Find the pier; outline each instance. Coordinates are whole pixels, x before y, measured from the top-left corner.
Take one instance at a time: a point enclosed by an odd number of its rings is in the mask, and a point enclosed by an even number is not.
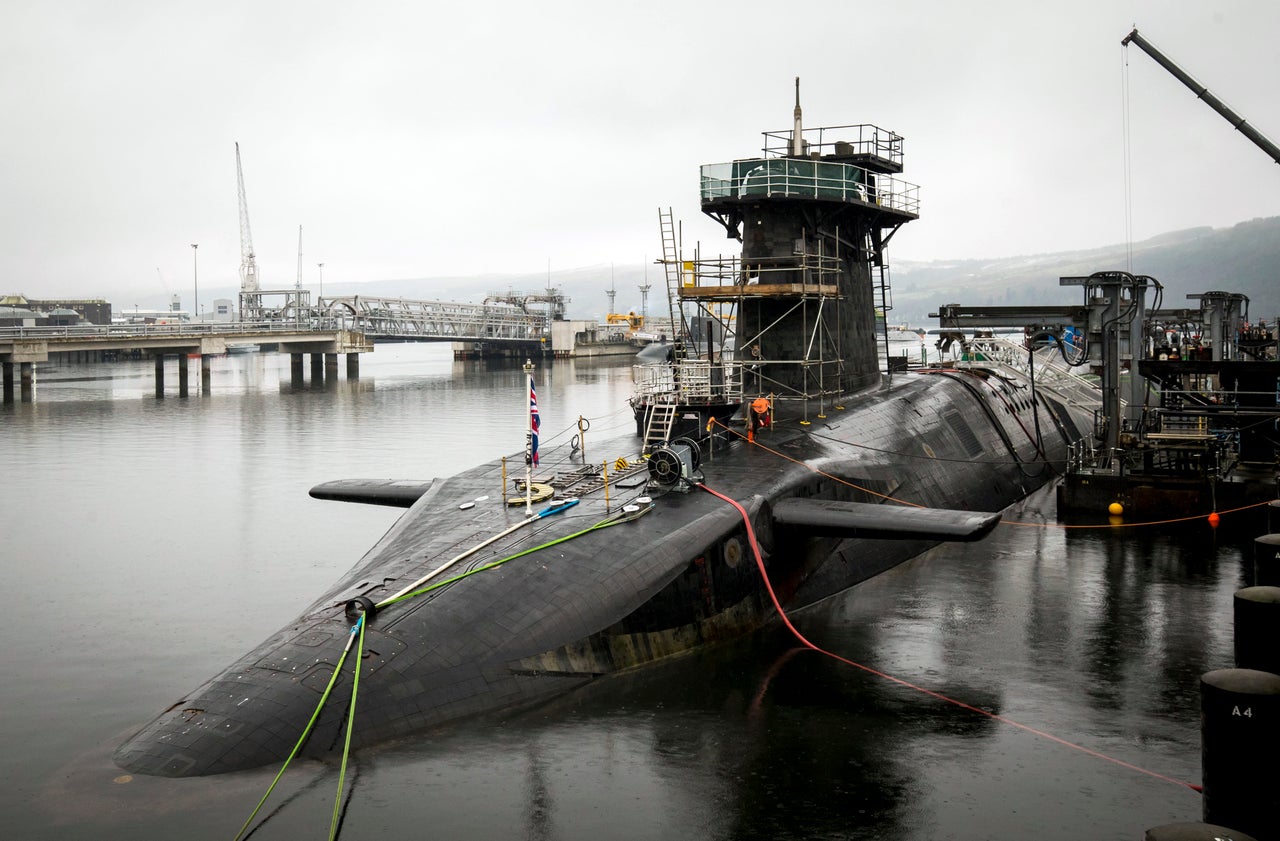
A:
[[[291,355],[294,380],[304,376],[304,355],[311,354],[312,380],[336,378],[338,354],[347,354],[347,378],[358,378],[359,354],[373,351],[375,342],[451,342],[457,358],[504,356],[524,358],[554,354],[558,357],[611,355],[636,352],[638,346],[621,327],[564,319],[565,296],[553,289],[544,294],[492,293],[480,304],[355,295],[320,299],[313,306],[306,302],[275,309],[254,307],[258,319],[236,322],[192,322],[0,327],[0,366],[3,370],[3,399],[10,403],[18,392],[24,402],[33,399],[36,363],[48,362],[51,354],[69,354],[80,360],[105,361],[118,354],[154,356],[156,397],[165,396],[165,359],[177,356],[178,396],[187,397],[191,391],[188,359],[200,357],[200,391],[210,392],[209,359],[239,345],[271,345]]]
[[[301,377],[306,353],[311,355],[312,379],[337,376],[337,355],[347,354],[347,378],[358,378],[359,354],[374,350],[371,338],[341,321],[329,319],[304,324],[277,322],[143,324],[0,328],[0,366],[3,376],[3,400],[12,403],[15,393],[15,368],[18,394],[25,403],[33,399],[36,363],[49,361],[50,354],[85,354],[89,358],[107,358],[112,354],[137,354],[153,356],[155,363],[155,391],[157,398],[165,396],[166,358],[177,356],[178,395],[182,397],[190,396],[190,359],[200,358],[200,393],[209,393],[211,380],[210,357],[226,353],[230,344],[273,344],[283,353],[291,354],[294,377]]]

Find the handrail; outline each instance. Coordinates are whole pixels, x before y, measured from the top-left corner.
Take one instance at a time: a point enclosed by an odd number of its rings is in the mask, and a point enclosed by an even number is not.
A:
[[[759,197],[808,198],[870,204],[919,216],[919,187],[889,174],[876,173],[855,165],[828,161],[787,158],[755,158],[704,165],[700,168],[702,201]]]
[[[643,399],[670,400],[686,405],[739,403],[743,400],[742,362],[723,360],[715,362],[697,359],[688,359],[677,363],[655,363],[634,365],[635,395]]]
[[[1034,374],[1038,386],[1050,389],[1072,404],[1088,408],[1095,407],[1100,398],[1100,388],[1097,382],[1083,377],[1068,369],[1056,365],[1061,360],[1055,348],[1053,356],[1037,355]],[[983,337],[973,340],[968,346],[971,354],[977,357],[970,361],[960,361],[955,364],[959,367],[977,367],[997,363],[1028,377],[1032,372],[1028,349],[1023,345],[998,337]]]
[[[302,323],[286,321],[252,322],[215,322],[160,324],[120,324],[107,325],[85,324],[57,326],[0,327],[0,338],[27,339],[72,338],[80,339],[101,338],[138,338],[222,335],[232,333],[250,334],[271,333],[330,332],[348,328],[340,318],[327,317],[318,319],[312,318]]]

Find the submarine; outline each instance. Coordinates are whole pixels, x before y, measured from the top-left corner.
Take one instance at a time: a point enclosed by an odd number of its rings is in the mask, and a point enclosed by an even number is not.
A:
[[[746,634],[883,572],[946,540],[979,540],[998,524],[1001,511],[1059,475],[1069,446],[1091,428],[1086,410],[1009,369],[977,365],[881,371],[875,327],[887,282],[886,245],[903,225],[919,217],[918,187],[901,179],[903,141],[900,135],[869,124],[803,128],[798,84],[791,128],[767,133],[761,155],[700,167],[700,206],[739,246],[731,257],[684,260],[670,211],[658,212],[676,339],[669,356],[635,368],[634,432],[576,447],[537,448],[536,379],[527,363],[530,412],[525,451],[447,477],[421,481],[339,480],[312,488],[316,498],[401,507],[404,513],[348,573],[260,645],[173,703],[118,747],[113,761],[131,773],[178,777],[234,772],[284,761],[293,754],[322,758],[341,751],[345,731],[354,750],[427,731],[464,718],[527,707],[615,675]]]

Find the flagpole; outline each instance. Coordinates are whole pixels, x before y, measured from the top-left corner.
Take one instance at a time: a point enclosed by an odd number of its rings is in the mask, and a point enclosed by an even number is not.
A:
[[[524,406],[527,427],[526,440],[526,516],[532,516],[531,503],[532,469],[533,453],[532,449],[533,421],[531,402],[532,373],[534,369],[531,360],[526,359],[523,369],[525,375],[524,390]]]

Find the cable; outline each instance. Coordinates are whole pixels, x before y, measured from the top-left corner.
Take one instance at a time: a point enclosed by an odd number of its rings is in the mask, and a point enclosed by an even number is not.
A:
[[[1122,45],[1121,49],[1122,115],[1123,166],[1124,174],[1124,213],[1126,256],[1126,270],[1131,272],[1133,267],[1133,216],[1131,146],[1130,90],[1127,55],[1127,49]]]
[[[495,568],[516,559],[584,535],[591,532],[637,519],[655,507],[651,504],[635,513],[619,514],[601,521],[587,528],[522,551],[412,592],[407,592],[385,600],[377,605],[378,609],[439,589],[475,574]],[[432,577],[428,575],[422,582]]]
[[[304,744],[330,695],[338,676],[355,640],[357,630],[362,629],[364,622],[363,614],[351,629],[345,646],[328,684],[325,689],[311,717],[295,745],[261,799],[232,840],[237,841],[243,836],[246,829],[260,810],[282,777],[286,769]]]
[[[342,796],[354,722],[361,669],[361,659],[364,646],[365,614],[361,614],[356,624],[359,629],[359,640],[357,646],[357,652],[344,746],[333,810],[329,837],[329,841],[334,841],[337,833]]]
[[[990,712],[920,686],[828,651],[811,642],[799,632],[791,622],[772,587],[749,515],[743,506],[735,500],[708,487],[704,484],[699,484],[701,489],[733,506],[742,517],[746,534],[765,588],[780,619],[786,627],[803,646],[860,670],[942,701],[1092,756],[1151,777],[1199,792],[1202,787],[1143,768],[1069,741],[995,713]]]
[[[246,829],[256,816],[305,742],[329,697],[359,631],[359,643],[355,669],[337,792],[332,815],[329,839],[334,841],[338,830],[344,782],[354,724],[359,685],[360,659],[363,647],[367,613],[362,613],[352,627],[334,672],[302,734],[264,795],[232,840],[240,841]],[[403,592],[376,605],[377,609],[433,591],[481,572],[496,568],[510,561],[559,544],[594,531],[636,520],[653,509],[655,505],[651,503],[635,512],[627,512],[622,510],[587,528],[522,551],[413,592]],[[541,518],[567,509],[577,504],[578,500],[573,500],[551,508],[517,525],[523,525]],[[488,545],[494,538],[480,545]]]

